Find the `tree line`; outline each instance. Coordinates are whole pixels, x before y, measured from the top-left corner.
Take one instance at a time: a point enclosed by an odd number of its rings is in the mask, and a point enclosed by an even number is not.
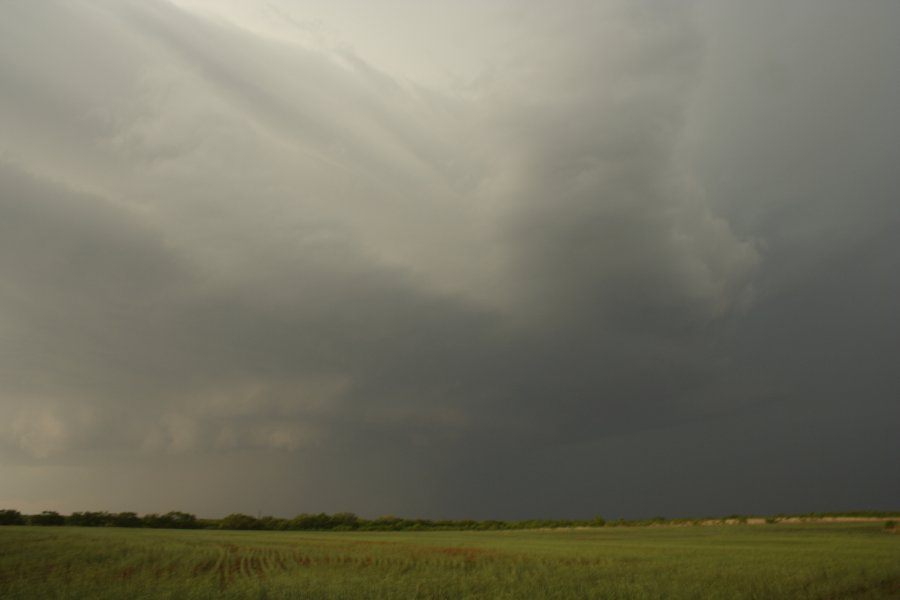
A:
[[[1,509],[0,514],[0,525],[71,526],[102,527],[136,527],[182,529],[196,529],[204,527],[204,523],[194,515],[187,513],[175,511],[164,514],[151,513],[140,516],[133,512],[112,513],[108,512],[74,512],[69,515],[63,515],[55,511],[44,511],[38,514],[26,515],[12,509]]]
[[[172,511],[164,514],[152,513],[140,516],[133,512],[74,512],[67,516],[51,510],[29,515],[11,509],[0,509],[0,525],[115,527],[179,529],[267,530],[273,531],[386,531],[461,530],[497,530],[621,526],[682,525],[707,523],[713,521],[747,523],[748,515],[730,515],[726,517],[669,519],[662,517],[643,519],[620,519],[608,521],[599,516],[585,520],[546,520],[538,519],[513,521],[491,520],[447,520],[411,519],[389,516],[366,519],[349,512],[309,514],[303,513],[289,519],[270,516],[255,517],[240,513],[234,513],[220,519],[205,519],[186,512]],[[900,517],[900,512],[872,511],[809,513],[798,515],[779,515],[765,518],[767,523],[776,523],[785,518],[794,517],[813,519],[825,517],[862,517],[889,518]]]
[[[516,521],[486,520],[448,520],[410,519],[391,516],[366,519],[349,512],[311,514],[303,513],[289,519],[270,516],[255,517],[240,513],[234,513],[220,519],[199,518],[192,514],[176,511],[163,514],[152,513],[141,516],[133,512],[74,512],[69,515],[63,515],[55,511],[44,511],[38,514],[25,515],[14,509],[1,509],[0,514],[0,525],[115,527],[184,529],[348,531],[463,530],[483,530],[574,527],[581,526],[602,526],[606,521],[601,517],[585,520],[538,520]]]

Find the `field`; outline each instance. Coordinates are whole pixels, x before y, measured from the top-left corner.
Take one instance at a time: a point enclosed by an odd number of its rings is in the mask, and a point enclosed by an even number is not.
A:
[[[420,598],[764,599],[812,599],[819,600],[900,598],[900,535],[885,534],[880,523],[660,527],[614,527],[566,530],[474,532],[272,532],[194,531],[61,527],[0,527],[0,599],[145,599]]]

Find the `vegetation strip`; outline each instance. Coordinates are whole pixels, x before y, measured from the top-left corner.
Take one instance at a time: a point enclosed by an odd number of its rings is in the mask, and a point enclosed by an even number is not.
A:
[[[0,525],[111,527],[173,529],[277,530],[307,531],[393,531],[554,529],[559,528],[618,526],[701,525],[816,522],[869,521],[888,519],[885,529],[896,529],[896,518],[900,518],[900,512],[878,511],[828,512],[767,516],[730,515],[725,517],[681,518],[620,519],[608,521],[599,516],[585,520],[555,520],[537,519],[514,521],[488,520],[447,520],[411,519],[389,516],[367,519],[348,512],[310,514],[303,513],[291,519],[266,516],[258,518],[236,512],[221,519],[202,519],[190,513],[174,511],[163,514],[152,513],[140,516],[133,512],[75,512],[67,516],[51,511],[26,516],[14,509],[1,509],[0,514]]]

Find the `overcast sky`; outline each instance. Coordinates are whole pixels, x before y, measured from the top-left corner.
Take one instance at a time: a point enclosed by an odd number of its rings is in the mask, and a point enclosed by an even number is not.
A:
[[[11,0],[0,3],[0,509],[186,511],[205,516],[352,511],[368,517],[527,518],[683,516],[900,508],[900,116],[900,4],[895,0],[611,1],[216,0]]]

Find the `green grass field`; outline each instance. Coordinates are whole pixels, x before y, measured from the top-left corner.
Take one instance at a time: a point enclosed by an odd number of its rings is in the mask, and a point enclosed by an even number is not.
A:
[[[417,598],[772,599],[867,599],[900,598],[900,535],[886,534],[879,523],[823,524],[616,528],[534,531],[358,533],[191,531],[61,527],[0,527],[0,599],[146,599]]]

